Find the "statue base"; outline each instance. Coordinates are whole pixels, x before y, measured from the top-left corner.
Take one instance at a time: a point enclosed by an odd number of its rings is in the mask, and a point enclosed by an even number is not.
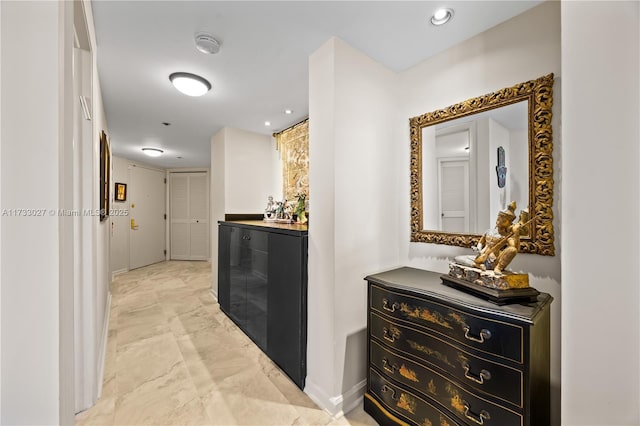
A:
[[[522,303],[535,302],[539,293],[536,289],[529,287],[528,274],[517,274],[506,271],[502,274],[496,274],[492,271],[483,271],[478,268],[462,265],[455,263],[450,263],[450,274],[441,276],[443,284],[465,291],[500,305],[512,303]]]

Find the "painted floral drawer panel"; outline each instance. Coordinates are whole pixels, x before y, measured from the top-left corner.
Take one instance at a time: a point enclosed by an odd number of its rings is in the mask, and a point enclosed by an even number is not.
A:
[[[372,285],[370,296],[371,309],[386,316],[421,326],[449,337],[466,346],[523,364],[523,349],[524,339],[522,326],[502,321],[481,317],[415,296],[398,293]]]
[[[436,399],[438,395],[442,397],[442,392],[438,393],[438,380],[444,380],[448,383],[454,383],[458,386],[492,404],[520,414],[523,408],[509,403],[503,398],[499,398],[492,394],[468,387],[463,383],[435,369],[431,369],[428,365],[416,362],[409,358],[383,347],[376,342],[371,342],[370,347],[370,363],[374,366],[385,376],[412,388],[428,397]],[[513,396],[518,398],[522,392],[522,388],[515,388]],[[511,383],[504,383],[505,387],[499,390],[503,391],[507,388],[514,388]]]
[[[413,379],[403,377],[402,384],[408,383],[412,391],[417,387],[423,388],[416,395],[424,395],[423,398],[427,400],[431,399],[436,401],[458,417],[464,423],[505,426],[521,426],[525,423],[522,414],[518,411],[507,408],[491,402],[481,396],[470,392],[441,374],[408,362],[405,366],[405,373]]]
[[[394,417],[396,416],[403,420],[409,424],[419,426],[466,426],[465,422],[456,421],[455,418],[432,402],[412,392],[401,388],[391,383],[373,369],[369,369],[369,385],[368,394],[373,395],[383,408]],[[397,424],[398,422],[390,420],[389,424]]]
[[[413,360],[430,368],[436,367],[450,375],[461,383],[493,396],[518,408],[523,406],[524,380],[523,371],[510,366],[488,360],[450,344],[442,339],[416,328],[402,325],[372,312],[370,320],[370,330],[372,337],[370,348],[370,362],[374,363],[377,357],[381,357],[391,349],[399,356],[409,355]],[[386,369],[392,369],[396,375],[400,373],[388,365]],[[383,368],[381,358],[377,367]]]

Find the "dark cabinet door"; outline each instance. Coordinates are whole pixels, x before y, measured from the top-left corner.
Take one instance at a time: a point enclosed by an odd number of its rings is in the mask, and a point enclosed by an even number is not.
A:
[[[268,343],[267,355],[281,367],[299,387],[303,388],[306,375],[306,316],[307,270],[307,237],[298,237],[272,233],[269,238],[269,262],[268,323],[276,326],[268,327]]]
[[[269,278],[268,262],[269,256],[267,242],[269,238],[268,233],[260,231],[242,229],[240,262],[244,271],[245,307],[245,331],[264,352],[268,347],[267,331],[268,327],[268,318],[267,314],[268,308],[267,298]]]
[[[243,329],[246,325],[246,276],[247,259],[246,250],[242,245],[242,229],[233,227],[230,228],[229,251],[229,306],[228,315]]]
[[[232,228],[224,226],[219,226],[218,255],[218,300],[222,311],[228,314],[230,313],[230,241]]]

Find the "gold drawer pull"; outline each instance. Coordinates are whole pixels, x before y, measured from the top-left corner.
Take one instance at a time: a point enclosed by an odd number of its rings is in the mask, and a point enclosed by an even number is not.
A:
[[[396,340],[395,339],[400,337],[400,333],[397,329],[393,329],[390,334],[389,329],[388,330],[385,326],[383,329],[383,338],[388,341],[392,343]]]
[[[384,358],[382,359],[383,369],[386,371],[392,374],[394,374],[395,370],[399,369],[398,368],[396,364],[390,364],[387,358]]]
[[[470,368],[469,364],[465,362],[462,366],[464,370],[464,376],[468,379],[479,384],[483,384],[485,380],[490,380],[491,376],[490,372],[486,370],[482,369],[477,379],[474,375],[470,374]]]
[[[383,305],[383,309],[390,312],[393,312],[400,307],[398,303],[396,302],[393,303],[391,307],[389,307],[388,303],[389,303],[388,299],[384,298],[383,299],[382,301]]]
[[[480,411],[478,415],[470,411],[470,405],[466,401],[462,401],[464,406],[464,414],[466,418],[480,425],[484,425],[484,420],[489,420],[490,416],[488,412],[484,410]]]
[[[395,401],[397,401],[397,400],[394,389],[390,387],[385,384],[385,385],[382,386],[381,390],[383,393],[390,392],[391,392],[391,399]]]
[[[470,327],[465,325],[463,328],[464,332],[465,332],[464,337],[469,340],[480,343],[484,343],[485,340],[489,340],[491,337],[491,333],[490,331],[486,329],[482,329],[480,333],[479,338],[477,337],[472,336],[469,334],[470,330]]]

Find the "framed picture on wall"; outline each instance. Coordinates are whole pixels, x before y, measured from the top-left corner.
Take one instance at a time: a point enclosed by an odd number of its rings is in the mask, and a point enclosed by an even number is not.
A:
[[[109,200],[110,178],[110,150],[106,134],[103,130],[100,135],[100,170],[99,179],[100,205],[99,210],[100,221],[106,220],[109,214]]]
[[[115,201],[119,201],[121,202],[126,201],[126,197],[127,185],[123,183],[117,183],[116,181],[115,186]]]

